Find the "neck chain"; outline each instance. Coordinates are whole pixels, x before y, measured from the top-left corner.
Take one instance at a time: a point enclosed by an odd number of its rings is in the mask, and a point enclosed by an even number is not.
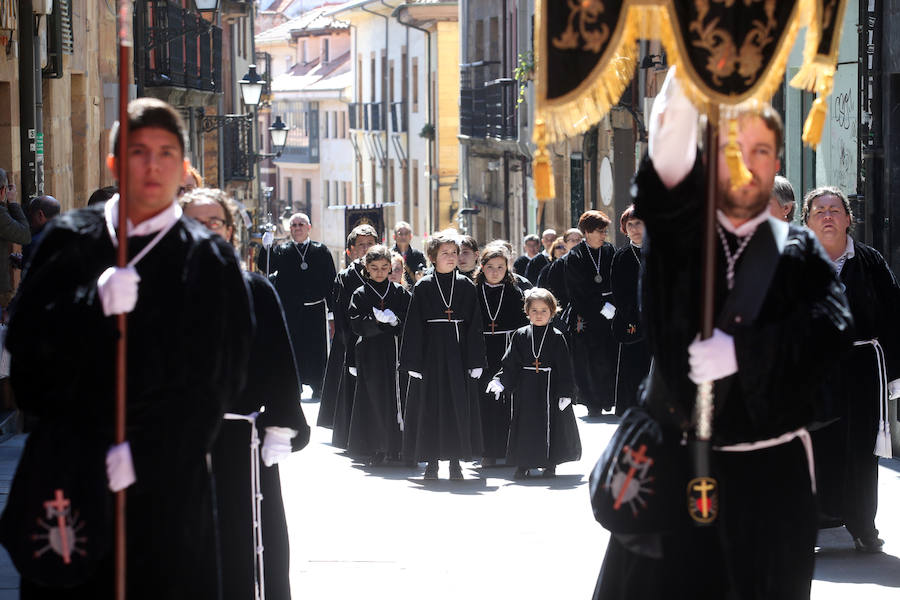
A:
[[[486,294],[485,287],[490,284],[485,283],[485,286],[482,286],[482,292],[487,312],[492,324],[495,323],[500,311],[502,304],[503,298],[505,291],[505,285],[501,287],[500,298],[495,314],[491,315],[491,311],[489,303]]]
[[[601,254],[602,246],[598,250],[598,258],[596,262],[594,260],[591,251],[591,247],[587,243],[585,239],[581,242],[584,243],[586,250],[592,265],[594,266],[596,273],[594,280],[597,283],[602,283],[603,279],[602,275],[600,273],[601,258]]]
[[[721,226],[717,222],[716,229],[723,247],[727,264],[726,267],[726,273],[727,287],[729,291],[733,289],[734,285],[735,269],[736,263],[746,248],[753,236],[752,233],[742,238],[738,238],[740,242],[736,251],[732,254],[728,241]]]
[[[451,307],[453,296],[456,276],[455,272],[450,272],[451,280],[451,285],[449,295],[449,302],[445,297],[442,290],[440,282],[439,273],[435,271],[435,282],[440,294],[443,303],[447,309],[448,318],[450,320],[452,312]]]
[[[385,305],[384,301],[389,292],[391,288],[390,281],[386,280],[387,284],[384,294],[380,294],[371,282],[370,282],[368,276],[362,279],[364,282],[378,297],[380,301],[380,309],[384,311]]]
[[[305,242],[301,243],[294,243],[294,247],[301,259],[301,263],[300,266],[302,270],[306,270],[308,268],[308,264],[305,259],[307,253],[309,248],[308,238]],[[303,253],[300,252],[299,246],[304,245]]]
[[[633,255],[639,266],[640,268],[641,262],[640,257],[638,256],[636,251],[635,248],[636,247],[633,243],[629,243],[630,248]],[[641,246],[637,246],[638,249]]]
[[[533,356],[535,360],[533,364],[536,372],[539,371],[540,363],[539,359],[541,354],[543,345],[548,331],[550,327],[549,322],[545,327],[540,344],[536,353],[534,347],[534,325],[531,326],[532,332],[531,348]]]

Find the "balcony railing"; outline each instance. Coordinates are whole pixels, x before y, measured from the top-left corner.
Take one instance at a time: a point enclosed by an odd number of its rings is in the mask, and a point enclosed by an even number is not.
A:
[[[252,122],[242,119],[228,122],[224,126],[222,132],[222,147],[224,151],[224,181],[250,181],[253,177],[255,164],[251,142],[252,130]]]
[[[517,123],[517,86],[515,79],[499,79],[486,82],[480,87],[460,89],[460,134],[471,138],[505,140],[514,140],[518,138]]]
[[[369,123],[371,131],[382,131],[386,128],[386,123],[383,103],[379,102],[375,102],[367,104],[370,115]]]
[[[397,133],[404,133],[408,131],[406,104],[405,102],[393,102],[391,105],[391,124],[392,132]]]
[[[350,103],[348,107],[349,127],[352,130],[377,131],[384,131],[387,124],[384,104],[380,102],[370,103]],[[392,131],[406,131],[405,110],[397,106],[404,104],[399,102],[391,104]],[[398,129],[398,124],[402,125],[403,129]]]
[[[349,103],[348,108],[349,129],[353,130],[360,129],[362,124],[362,120],[360,117],[360,110],[363,105],[360,103]]]
[[[278,160],[288,162],[308,164],[315,164],[319,163],[319,150],[317,145],[301,146],[296,146],[286,145],[281,156]]]
[[[185,9],[177,4],[164,0],[150,0],[145,3],[137,3],[143,7],[135,12],[135,36],[141,40],[144,51],[137,54],[142,64],[142,84],[146,86],[173,86],[220,93],[222,84],[222,30],[203,19],[199,14]]]

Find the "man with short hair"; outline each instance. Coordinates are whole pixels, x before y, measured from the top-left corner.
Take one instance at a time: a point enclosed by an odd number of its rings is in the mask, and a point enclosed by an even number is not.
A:
[[[330,290],[336,274],[331,254],[326,246],[309,238],[312,227],[310,219],[306,214],[296,213],[289,218],[291,239],[273,248],[271,233],[267,234],[263,241],[266,249],[257,256],[257,268],[273,277],[273,282],[282,302],[294,350],[301,382],[311,387],[313,398],[320,398],[327,359],[326,309],[330,310]]]
[[[525,277],[532,285],[536,285],[537,279],[543,267],[549,263],[549,259],[540,252],[541,242],[537,235],[529,234],[523,239],[523,246],[525,250],[525,254],[516,259],[513,265],[514,272]]]
[[[334,316],[335,332],[332,354],[329,358],[328,381],[326,386],[327,394],[323,394],[317,421],[318,426],[334,429],[332,444],[340,448],[347,448],[355,385],[355,378],[348,369],[355,365],[354,354],[356,339],[350,327],[348,310],[353,292],[363,284],[365,267],[362,260],[369,249],[377,243],[377,231],[370,225],[365,224],[355,227],[349,234],[347,240],[350,263],[338,273],[334,280],[331,297]]]
[[[824,247],[845,290],[855,325],[854,348],[837,369],[833,369],[824,389],[826,397],[832,401],[829,413],[822,416],[823,422],[834,417],[838,420],[813,433],[819,501],[823,527],[845,525],[854,540],[856,549],[862,552],[880,552],[883,544],[874,525],[878,502],[878,456],[891,458],[891,441],[888,412],[888,400],[900,397],[900,320],[896,314],[900,305],[900,287],[885,260],[878,251],[852,237],[853,216],[847,196],[836,187],[819,187],[809,192],[803,200],[802,218]]]
[[[186,129],[180,114],[171,106],[151,97],[129,102],[127,148],[106,158],[109,171],[116,177],[121,155],[127,163],[127,223],[119,222],[119,199],[60,215],[50,224],[23,280],[7,338],[12,357],[11,376],[18,406],[37,423],[28,439],[0,526],[0,538],[21,573],[21,598],[112,598],[115,565],[111,527],[113,497],[107,491],[127,490],[127,598],[212,599],[220,597],[209,451],[225,411],[243,389],[252,326],[249,298],[234,248],[196,222],[184,217],[175,199],[187,165],[184,156]],[[127,365],[126,442],[115,445],[114,409],[117,332],[115,315],[127,314]],[[115,267],[120,226],[128,231],[128,267]],[[59,545],[46,543],[59,521],[79,536]],[[114,127],[110,147],[118,151],[118,127]],[[79,579],[60,567],[67,561]]]
[[[26,268],[30,261],[31,255],[43,236],[45,228],[49,221],[59,215],[60,211],[60,204],[53,196],[45,195],[33,199],[29,205],[27,210],[29,223],[31,232],[31,242],[24,246],[22,250],[22,268]]]
[[[411,242],[413,234],[409,223],[404,221],[398,221],[394,228],[394,236],[395,244],[392,250],[402,256],[404,261],[404,275],[406,280],[409,285],[414,285],[417,280],[423,275],[427,265],[424,254],[411,246]]]
[[[552,259],[552,254],[551,249],[558,236],[556,230],[548,228],[541,234],[541,241],[543,248],[542,254],[548,259]]]
[[[806,426],[813,421],[821,381],[849,347],[852,319],[836,276],[810,230],[771,219],[767,209],[783,143],[783,125],[770,105],[748,106],[734,114],[738,129],[736,141],[752,178],[740,187],[731,181],[726,158],[727,120],[722,119],[718,153],[718,207],[715,228],[717,254],[713,296],[716,327],[711,338],[700,341],[703,229],[706,193],[704,162],[696,143],[699,114],[680,89],[672,68],[654,104],[650,121],[649,150],[634,178],[635,216],[644,221],[642,312],[653,362],[641,403],[660,429],[660,444],[652,453],[671,459],[666,474],[675,478],[669,494],[656,494],[675,509],[665,532],[612,536],[594,598],[796,599],[809,598],[817,528],[812,453]],[[696,432],[693,416],[699,384],[713,383],[710,473],[696,472],[690,457]],[[710,516],[708,499],[691,477],[710,474],[718,486],[718,515],[710,526],[699,528],[688,514],[689,507],[699,520]],[[612,491],[598,487],[594,491],[594,502],[606,502]]]
[[[780,175],[776,175],[769,204],[769,212],[777,219],[789,222],[793,221],[795,213],[795,195],[790,181],[785,177]]]
[[[15,201],[16,186],[9,181],[6,170],[0,169],[0,257],[4,261],[0,266],[0,307],[7,309],[14,293],[8,261],[13,244],[26,245],[31,241],[31,235],[27,219],[20,204]]]

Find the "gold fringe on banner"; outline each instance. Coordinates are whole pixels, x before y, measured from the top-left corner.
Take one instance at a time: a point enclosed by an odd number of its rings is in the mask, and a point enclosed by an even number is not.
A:
[[[737,142],[738,132],[738,121],[735,117],[728,120],[728,130],[727,141],[725,149],[725,156],[730,178],[731,186],[734,189],[742,187],[747,184],[752,180],[752,174],[745,165],[740,147]]]
[[[535,120],[535,140],[538,146],[535,155],[533,163],[533,175],[536,196],[542,206],[545,201],[555,198],[555,187],[552,166],[546,140],[546,128],[545,123],[541,120]]]

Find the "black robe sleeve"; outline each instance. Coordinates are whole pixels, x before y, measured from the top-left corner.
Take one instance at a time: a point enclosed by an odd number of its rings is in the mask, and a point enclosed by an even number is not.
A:
[[[244,273],[250,288],[256,324],[248,369],[248,381],[238,405],[229,410],[243,415],[259,410],[261,404],[265,406],[256,423],[261,431],[270,426],[291,428],[299,432],[292,441],[294,451],[304,448],[309,440],[310,430],[300,404],[300,384],[294,354],[280,300],[272,285],[263,277],[255,273]]]
[[[515,392],[519,385],[525,360],[522,351],[524,347],[530,340],[527,326],[516,331],[513,336],[501,362],[502,367],[495,377],[499,379],[504,388],[504,392],[510,393]]]
[[[403,331],[400,362],[401,362],[401,371],[423,373],[423,356],[425,325],[421,307],[423,296],[427,296],[430,288],[433,284],[431,278],[419,280],[414,287],[409,304],[406,320]]]

